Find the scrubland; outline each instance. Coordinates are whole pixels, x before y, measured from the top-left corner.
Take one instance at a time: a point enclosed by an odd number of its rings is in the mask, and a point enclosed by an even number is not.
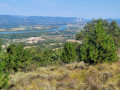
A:
[[[10,81],[9,82],[10,86],[9,89],[12,90],[119,90],[120,88],[120,67],[119,69],[120,64],[120,60],[117,61],[117,62],[110,64],[105,63],[101,64],[93,65],[89,65],[82,62],[78,63],[77,62],[65,65],[59,66],[53,66],[41,67],[37,68],[34,70],[27,72],[18,72],[9,76],[10,77]]]

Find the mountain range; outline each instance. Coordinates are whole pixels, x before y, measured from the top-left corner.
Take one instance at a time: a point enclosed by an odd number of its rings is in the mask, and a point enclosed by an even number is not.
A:
[[[51,17],[47,16],[49,17],[45,16],[21,16],[7,15],[0,15],[0,28],[7,28],[18,27],[22,25],[23,26],[38,25],[60,25],[73,24],[77,24],[75,23],[79,24],[83,24],[84,22],[84,24],[90,21],[90,19],[86,19],[74,17]],[[117,21],[117,22],[120,26],[120,19],[114,19],[108,18],[107,20],[110,22],[114,20]]]

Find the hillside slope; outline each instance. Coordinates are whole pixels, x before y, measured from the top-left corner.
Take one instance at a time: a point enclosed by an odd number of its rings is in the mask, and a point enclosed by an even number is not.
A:
[[[11,77],[9,84],[10,82],[11,86],[9,89],[14,90],[119,90],[120,88],[120,71],[119,64],[120,66],[120,61],[117,62],[112,64],[100,64],[93,66],[88,65],[83,63],[84,62],[78,63],[74,63],[66,65],[60,66],[56,66],[42,67],[38,68],[33,71],[29,72],[21,72],[14,74],[10,75],[10,79]]]

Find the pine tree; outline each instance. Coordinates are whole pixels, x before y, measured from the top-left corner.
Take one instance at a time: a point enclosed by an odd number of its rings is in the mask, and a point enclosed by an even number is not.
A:
[[[5,88],[7,88],[8,84],[9,77],[8,79],[8,77],[9,73],[5,71],[5,66],[3,62],[4,61],[0,61],[0,89]]]
[[[9,77],[8,79],[8,77],[9,73],[7,71],[6,73],[5,67],[6,69],[5,65],[5,61],[2,60],[2,55],[1,51],[2,47],[1,48],[2,42],[0,39],[0,90],[4,88],[7,88],[8,84]]]
[[[3,59],[5,62],[7,72],[8,71],[15,71],[22,70],[26,68],[27,68],[27,66],[31,60],[32,59],[30,53],[31,52],[29,52],[26,50],[25,50],[23,45],[22,44],[14,45],[16,44],[12,44],[8,46],[6,52],[7,50],[6,55]]]
[[[64,63],[68,63],[73,62],[76,60],[76,52],[74,46],[73,47],[72,43],[66,43],[63,50],[61,57],[61,58]]]
[[[111,35],[114,40],[116,46],[119,47],[120,45],[120,34],[119,36],[120,32],[120,28],[118,24],[117,25],[116,21],[112,21],[110,24],[107,20],[99,19],[98,20],[94,20],[86,24],[83,31],[82,31],[76,35],[76,40],[80,40],[84,41],[84,39],[85,39],[87,35],[92,35],[94,33],[95,25],[99,23],[99,20],[101,20],[101,23],[104,29],[107,33]]]
[[[95,30],[94,28],[93,34],[88,35],[86,39],[86,42],[80,47],[79,47],[77,51],[78,51],[79,61],[81,61],[81,60],[88,63],[93,64],[95,64],[101,62],[112,62],[117,60],[118,58],[117,54],[116,53],[116,46],[115,46],[113,38],[109,35],[107,33],[104,29],[102,25],[102,21],[100,19],[99,21],[95,26]]]

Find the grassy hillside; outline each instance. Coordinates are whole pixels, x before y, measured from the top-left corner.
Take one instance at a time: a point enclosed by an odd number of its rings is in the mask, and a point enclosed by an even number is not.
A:
[[[54,66],[44,67],[40,67],[32,71],[28,72],[20,72],[13,74],[10,75],[10,82],[9,82],[11,85],[10,89],[13,90],[119,90],[120,88],[120,69],[119,67],[120,61],[118,61],[112,64],[100,64],[93,66],[82,63],[84,62],[78,63],[74,63],[61,66]]]

